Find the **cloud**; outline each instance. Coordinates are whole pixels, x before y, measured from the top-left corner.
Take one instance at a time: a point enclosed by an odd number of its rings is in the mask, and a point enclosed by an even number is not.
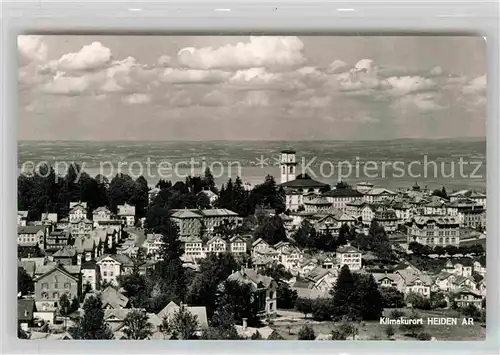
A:
[[[434,93],[415,93],[417,94],[408,95],[401,98],[392,103],[391,108],[397,110],[405,112],[411,111],[414,112],[417,110],[417,112],[425,112],[439,110],[444,107],[437,103],[438,95]]]
[[[64,54],[59,60],[52,62],[49,66],[57,70],[74,71],[81,71],[99,69],[104,67],[110,63],[112,58],[111,50],[103,45],[99,42],[93,42],[89,45],[85,45],[77,52]]]
[[[167,55],[163,55],[159,57],[157,62],[158,64],[159,65],[165,67],[169,65],[172,61],[171,57]]]
[[[330,64],[327,69],[326,72],[330,74],[335,74],[344,72],[348,70],[349,68],[348,64],[340,60],[336,60]]]
[[[486,94],[486,86],[487,84],[486,75],[483,75],[472,80],[466,85],[463,87],[462,92],[467,95],[482,94]]]
[[[159,78],[162,81],[167,83],[182,84],[191,84],[196,83],[200,84],[217,83],[222,82],[230,77],[232,73],[219,70],[204,70],[188,69],[166,68],[161,74]]]
[[[304,47],[302,41],[296,37],[273,37],[269,36],[257,37],[253,36],[249,38],[249,42],[241,42],[234,45],[228,45],[217,48],[208,47],[196,49],[192,47],[181,49],[178,53],[178,60],[181,65],[195,69],[233,68],[272,67],[286,67],[295,66],[303,64],[306,60],[302,52]]]
[[[31,35],[20,35],[17,39],[18,48],[19,56],[19,64],[21,67],[27,65],[33,61],[38,62],[42,62],[47,60],[48,50],[47,46],[43,40],[43,36]]]
[[[387,82],[390,86],[389,92],[394,95],[399,96],[405,95],[409,93],[420,91],[428,90],[433,88],[437,85],[435,81],[431,79],[427,79],[419,76],[405,76],[403,77],[391,77],[387,79],[386,78]]]
[[[146,104],[151,102],[151,95],[147,94],[136,93],[131,95],[125,96],[122,100],[122,102],[132,105],[141,104]]]
[[[52,79],[51,81],[46,84],[42,87],[42,91],[46,93],[58,95],[66,95],[70,96],[83,94],[84,93],[90,91],[94,82],[94,78],[90,75],[76,76],[68,76],[63,72],[58,72]]]

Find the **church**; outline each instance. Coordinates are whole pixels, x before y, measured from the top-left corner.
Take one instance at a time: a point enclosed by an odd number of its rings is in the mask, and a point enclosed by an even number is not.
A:
[[[308,209],[313,208],[317,205],[318,196],[323,192],[327,191],[330,187],[328,184],[317,181],[304,174],[297,175],[297,167],[296,152],[292,150],[282,150],[280,158],[280,171],[281,175],[280,184],[285,190],[286,197],[285,201],[286,209],[292,212],[296,212],[300,210],[305,209],[308,205]]]

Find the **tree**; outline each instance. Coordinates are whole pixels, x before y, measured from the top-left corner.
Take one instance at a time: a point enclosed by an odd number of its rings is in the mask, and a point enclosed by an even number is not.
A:
[[[419,294],[412,292],[411,292],[407,294],[405,302],[411,304],[413,308],[425,310],[430,310],[431,306],[430,300]]]
[[[381,289],[380,287],[380,291],[382,302],[382,304],[384,308],[397,308],[402,307],[405,305],[404,300],[404,294],[395,288],[393,287],[382,287]]]
[[[207,195],[208,194],[201,192],[203,193],[199,193],[197,199],[197,208],[200,209],[209,209],[211,208],[211,204],[210,199]]]
[[[177,225],[169,218],[165,218],[160,226],[155,228],[155,232],[162,235],[162,245],[159,251],[160,260],[156,265],[159,277],[162,280],[163,288],[166,294],[166,298],[175,302],[181,302],[184,298],[186,291],[185,269],[182,265],[181,256],[183,255],[182,246],[179,237],[179,231]]]
[[[440,256],[444,255],[446,252],[445,248],[443,246],[439,245],[434,248],[434,253],[435,253]]]
[[[313,328],[306,324],[302,327],[301,328],[298,333],[298,340],[315,340],[316,336],[314,331]]]
[[[210,168],[207,167],[204,172],[203,182],[203,186],[204,188],[212,191],[213,192],[217,192],[217,190],[215,186],[215,180]]]
[[[447,245],[445,248],[447,254],[452,257],[458,253],[458,248],[455,246],[451,245]]]
[[[112,339],[112,334],[109,327],[104,320],[104,311],[102,308],[102,302],[100,298],[95,296],[89,296],[85,302],[83,307],[84,315],[79,325],[79,333],[82,339],[94,340],[95,339]]]
[[[295,309],[300,312],[304,314],[304,318],[308,318],[307,317],[308,314],[312,313],[313,309],[313,303],[311,299],[298,297],[295,302]]]
[[[124,320],[124,329],[123,331],[127,337],[127,339],[139,340],[143,340],[149,338],[152,333],[152,325],[149,321],[148,315],[145,311],[141,310],[133,310],[127,314]]]
[[[174,314],[171,320],[169,320],[169,330],[174,338],[181,340],[185,340],[194,339],[199,326],[198,320],[196,315],[191,314],[185,307],[181,306]]]
[[[447,304],[446,298],[443,292],[431,292],[430,297],[430,306],[432,309],[439,308],[444,308],[448,305]]]
[[[336,319],[346,315],[350,319],[354,319],[360,316],[360,312],[357,304],[358,296],[354,278],[346,264],[341,269],[339,276],[335,285],[331,292],[333,295],[332,313]]]
[[[288,283],[280,282],[279,281],[277,291],[277,308],[284,309],[293,309],[295,305],[295,302],[298,296],[296,290],[292,290]]]
[[[326,321],[331,320],[333,312],[331,299],[327,298],[317,298],[319,299],[315,299],[312,303],[312,315],[314,320],[321,321]]]
[[[297,230],[293,235],[293,238],[298,246],[303,247],[309,247],[313,246],[311,242],[315,239],[315,230],[311,223],[307,220],[304,220],[301,224]]]
[[[217,294],[217,309],[224,309],[227,313],[232,315],[234,321],[241,322],[245,317],[247,320],[249,325],[255,325],[259,323],[258,315],[259,309],[259,304],[262,300],[254,291],[251,285],[232,280],[226,280],[219,286]]]
[[[387,338],[391,339],[394,335],[395,334],[395,330],[393,326],[389,324],[385,329],[385,332],[387,336]]]
[[[25,294],[34,292],[34,286],[33,279],[27,274],[26,270],[22,267],[18,267],[18,293]]]
[[[59,302],[59,312],[63,317],[64,315],[64,320],[65,326],[64,326],[66,329],[66,316],[70,313],[70,309],[71,303],[66,293],[65,293],[61,295]]]
[[[411,335],[413,337],[415,337],[419,332],[423,331],[424,327],[422,323],[420,321],[421,319],[416,312],[412,312],[412,313],[408,318],[408,322],[405,323],[400,325],[400,329],[401,331]]]
[[[148,301],[148,293],[149,291],[146,283],[146,279],[144,275],[139,274],[138,270],[134,270],[131,274],[123,275],[118,276],[118,282],[121,287],[125,290],[133,308],[146,308]]]
[[[287,241],[286,232],[283,223],[283,219],[276,215],[274,216],[266,218],[263,225],[261,225],[256,229],[255,234],[255,239],[261,238],[265,241],[271,245],[274,245],[281,241]]]
[[[357,302],[360,308],[361,312],[361,316],[363,320],[376,320],[380,318],[382,314],[383,310],[383,304],[382,297],[379,290],[378,286],[374,279],[372,274],[358,276],[359,281],[358,286],[359,301]]]
[[[254,334],[253,333],[250,339],[253,340],[261,340],[263,339],[261,334],[258,331],[257,329]]]

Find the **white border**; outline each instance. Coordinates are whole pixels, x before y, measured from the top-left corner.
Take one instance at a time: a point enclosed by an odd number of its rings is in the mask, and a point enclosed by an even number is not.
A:
[[[499,190],[499,139],[498,104],[499,52],[498,1],[384,1],[335,1],[309,2],[305,0],[271,1],[258,0],[248,1],[171,1],[166,4],[155,1],[113,1],[101,2],[90,0],[77,2],[12,0],[2,2],[1,64],[2,108],[1,133],[0,223],[2,231],[0,245],[2,269],[1,287],[0,338],[2,353],[59,353],[63,354],[82,353],[119,353],[123,354],[154,353],[267,353],[306,353],[327,354],[398,353],[417,354],[423,351],[444,354],[498,354],[500,349],[499,276],[495,271],[499,269]],[[16,34],[29,32],[64,33],[73,32],[157,33],[189,32],[218,34],[222,32],[311,33],[350,33],[369,32],[373,34],[400,34],[411,31],[429,34],[436,31],[452,34],[471,33],[488,37],[488,50],[487,191],[488,200],[487,281],[487,340],[474,342],[390,342],[379,341],[341,342],[268,341],[190,341],[80,341],[58,342],[17,340],[16,328],[16,253],[15,227],[17,164],[17,60]]]

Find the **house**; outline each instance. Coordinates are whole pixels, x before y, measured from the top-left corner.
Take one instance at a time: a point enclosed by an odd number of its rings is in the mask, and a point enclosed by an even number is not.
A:
[[[396,288],[397,286],[397,276],[391,273],[372,273],[373,276],[379,287],[391,287]]]
[[[96,290],[100,284],[100,274],[98,266],[93,259],[89,261],[85,261],[81,266],[82,280],[82,290],[85,290],[87,284],[89,284],[91,290]]]
[[[447,214],[447,210],[445,201],[441,199],[437,200],[434,200],[427,203],[423,205],[423,209],[424,215],[431,216],[446,216]]]
[[[77,202],[70,202],[69,207],[69,217],[70,221],[74,219],[78,219],[85,218],[87,215],[87,202],[83,202],[79,201]]]
[[[305,210],[308,213],[320,214],[325,213],[329,213],[332,209],[333,203],[329,201],[326,197],[322,196],[319,196],[314,198],[305,200],[304,202]]]
[[[75,265],[63,265],[56,263],[43,266],[42,274],[34,279],[35,287],[35,301],[43,303],[42,307],[37,307],[38,311],[42,311],[46,308],[57,308],[60,298],[63,294],[67,294],[70,300],[80,295],[81,289],[80,267]]]
[[[18,323],[23,331],[26,331],[33,326],[34,315],[35,309],[36,311],[35,304],[35,300],[31,299],[18,299],[17,302],[18,311],[17,312],[18,316],[17,319]]]
[[[241,222],[241,218],[234,212],[227,209],[172,209],[171,220],[176,223],[179,228],[179,233],[181,237],[200,237],[204,235],[211,235],[216,227],[226,225],[238,226]]]
[[[455,302],[458,307],[467,307],[471,305],[481,309],[483,296],[477,291],[466,288],[461,288],[463,289],[458,289],[455,293],[455,299],[454,297]]]
[[[126,204],[124,205],[119,205],[117,206],[118,210],[118,217],[125,222],[125,225],[129,227],[133,227],[135,224],[135,216],[136,212],[135,207],[130,205]]]
[[[70,219],[69,226],[69,230],[74,237],[81,236],[85,237],[88,236],[93,229],[94,227],[94,223],[90,220],[85,217],[79,218],[75,217],[72,219]]]
[[[374,206],[369,204],[364,204],[360,211],[361,213],[360,217],[364,223],[371,223],[371,222],[375,216],[375,212],[376,210]]]
[[[298,267],[303,257],[302,251],[298,248],[291,245],[288,244],[280,246],[277,250],[279,258],[278,262],[284,266],[288,270],[296,270]]]
[[[116,340],[116,335],[122,335],[121,331],[124,325],[124,321],[129,313],[135,311],[141,311],[145,312],[145,309],[131,308],[126,309],[118,308],[105,308],[104,311],[104,320],[108,325],[111,331],[114,335]]]
[[[423,245],[427,245],[430,247],[434,247],[439,245],[444,247],[450,245],[459,246],[460,240],[459,223],[454,217],[438,217],[420,216],[415,218],[409,223],[408,230],[408,236],[407,240],[408,244],[412,242],[416,242]]]
[[[285,194],[285,206],[287,210],[294,211],[298,211],[301,206],[304,206],[305,200],[305,195],[309,193],[316,195],[320,195],[322,191],[325,191],[331,187],[327,184],[323,183],[310,178],[307,176],[301,176],[297,177],[289,175],[286,181],[282,181],[282,182],[279,186],[283,187]]]
[[[340,210],[343,212],[347,212],[347,204],[352,202],[363,198],[363,194],[356,189],[346,188],[337,188],[324,193],[323,192],[323,196],[327,198],[328,201],[332,204],[333,208]]]
[[[18,246],[25,247],[38,247],[43,250],[45,246],[46,226],[18,226],[17,235],[17,240]]]
[[[94,260],[97,256],[97,252],[96,243],[94,239],[90,237],[86,238],[81,237],[77,237],[74,241],[74,246],[76,250],[77,256],[77,264],[80,265],[86,261]]]
[[[60,264],[67,265],[72,265],[77,264],[77,250],[74,246],[66,245],[60,249],[55,252],[52,256],[54,262],[59,262]]]
[[[96,259],[96,263],[99,268],[100,274],[99,276],[101,280],[111,284],[112,285],[118,285],[117,277],[123,274],[130,274],[133,270],[134,266],[134,262],[127,255],[121,254],[105,254]]]
[[[221,237],[217,236],[214,237],[207,241],[206,248],[206,252],[209,253],[219,254],[224,253],[227,251],[227,243]]]
[[[258,274],[254,269],[242,268],[241,270],[233,272],[227,279],[230,280],[245,284],[249,284],[252,288],[254,299],[258,306],[258,311],[260,315],[272,315],[276,314],[277,308],[277,282],[270,277]]]
[[[265,252],[270,249],[272,249],[272,247],[265,241],[261,238],[259,238],[252,243],[252,254],[260,253]]]
[[[58,214],[56,213],[42,213],[40,222],[41,222],[42,225],[56,225],[58,221]]]
[[[449,291],[453,290],[455,278],[457,277],[457,275],[447,272],[442,272],[438,275],[437,275],[434,281],[435,284],[438,289],[444,291]]]
[[[148,200],[150,205],[155,199],[158,194],[161,190],[160,188],[156,187],[154,187],[148,191]]]
[[[239,235],[238,235],[231,237],[229,241],[230,247],[230,252],[234,254],[246,254],[247,250],[247,243],[246,239]]]
[[[385,208],[381,208],[376,210],[374,214],[373,220],[377,221],[378,224],[383,227],[386,232],[396,232],[399,222],[399,218],[397,216],[396,212],[392,209]]]
[[[203,258],[206,256],[206,250],[203,246],[203,244],[202,240],[198,237],[182,237],[180,238],[184,245],[184,255],[188,257],[192,257],[195,260]]]
[[[71,336],[71,334],[67,332],[57,333],[47,333],[43,332],[31,331],[29,339],[32,340],[71,340],[75,339]]]
[[[102,308],[106,310],[109,309],[122,309],[126,308],[130,305],[129,300],[127,297],[113,287],[108,285],[104,290],[100,291],[96,291],[89,293],[84,297],[87,299],[90,297],[100,297],[102,304]]]
[[[468,199],[472,200],[476,204],[483,207],[486,207],[486,194],[483,193],[478,191],[472,190],[460,190],[449,195],[450,202],[454,202],[459,200]]]
[[[57,229],[47,234],[45,241],[45,249],[50,252],[50,251],[54,252],[59,249],[67,245],[73,244],[73,238],[72,234],[68,231]]]
[[[24,227],[28,224],[27,223],[28,211],[18,211],[17,214],[17,226]]]
[[[306,280],[310,281],[314,284],[309,288],[315,289],[322,292],[327,293],[332,289],[335,284],[337,280],[338,276],[337,270],[331,269],[324,269],[320,267],[316,267],[316,268],[310,271],[306,276]]]
[[[361,251],[354,247],[348,244],[349,245],[343,246],[338,248],[336,252],[337,257],[337,261],[340,268],[345,265],[347,265],[351,271],[360,270],[362,265],[361,259],[361,255],[362,255]]]
[[[92,218],[94,222],[107,221],[111,220],[113,215],[111,211],[105,206],[101,206],[94,210],[92,214],[93,218]]]
[[[411,270],[407,270],[396,270],[394,273],[396,277],[396,288],[400,291],[406,294],[415,293],[423,296],[427,298],[430,297],[430,293],[432,284],[432,281],[428,274],[414,272]]]
[[[457,275],[461,276],[468,277],[472,276],[473,270],[473,263],[472,259],[465,258],[461,258],[460,262],[455,262],[455,263],[450,260],[448,260],[443,271]]]
[[[279,340],[283,339],[281,335],[275,330],[268,326],[258,328],[254,327],[248,327],[246,318],[243,318],[243,325],[235,325],[235,328],[239,336],[240,336],[246,339],[251,339],[253,335],[259,334],[261,339],[266,340]]]
[[[146,250],[147,256],[151,257],[154,260],[158,260],[159,256],[159,252],[163,244],[163,236],[160,234],[149,234],[146,236],[146,240],[143,246]]]
[[[208,327],[208,321],[206,307],[204,306],[189,306],[184,304],[178,305],[172,301],[164,307],[161,311],[156,314],[162,320],[165,318],[170,319],[182,308],[190,313],[196,317],[198,322],[198,331],[197,329],[198,335],[203,329]]]
[[[483,278],[486,274],[486,257],[484,256],[478,259],[479,260],[474,261],[473,266],[473,271],[483,276]]]
[[[392,191],[385,188],[371,188],[371,189],[367,191],[362,193],[364,196],[364,200],[369,203],[380,202],[384,200],[389,200],[394,199],[397,195],[397,193]]]

